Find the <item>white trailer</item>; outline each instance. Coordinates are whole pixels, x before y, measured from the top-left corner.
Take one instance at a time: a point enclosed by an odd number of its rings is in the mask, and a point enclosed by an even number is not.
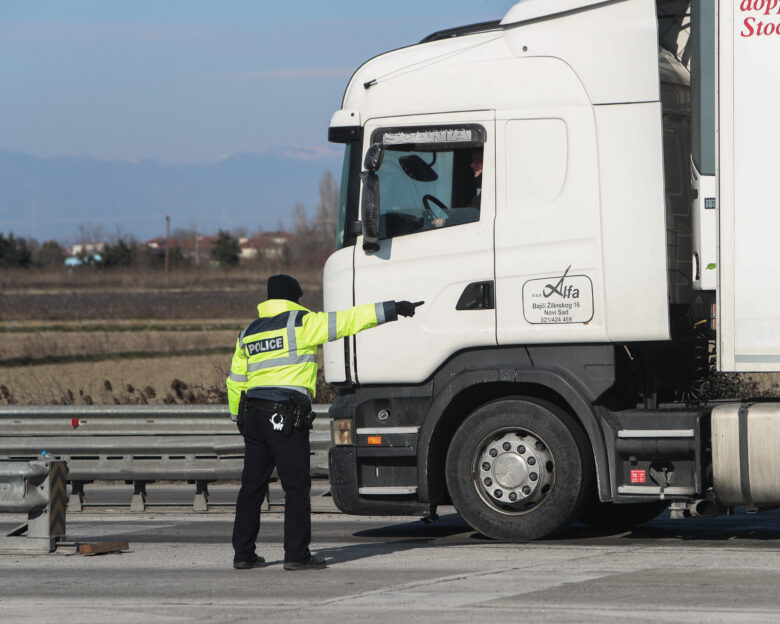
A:
[[[652,517],[670,504],[675,517],[728,512],[741,504],[752,510],[780,504],[780,463],[773,450],[780,441],[780,403],[708,401],[701,391],[710,369],[710,344],[716,344],[720,371],[780,371],[780,264],[773,255],[780,219],[774,147],[780,144],[780,126],[772,118],[780,106],[780,0],[522,0],[499,21],[434,33],[418,44],[374,57],[355,72],[329,128],[329,140],[345,144],[337,250],[328,260],[323,281],[326,310],[367,302],[399,298],[426,301],[410,322],[392,324],[325,346],[325,379],[341,388],[332,409],[334,436],[330,465],[334,501],[345,512],[364,514],[434,513],[437,505],[451,502],[474,528],[491,537],[528,540],[550,534],[577,520],[623,528]]]

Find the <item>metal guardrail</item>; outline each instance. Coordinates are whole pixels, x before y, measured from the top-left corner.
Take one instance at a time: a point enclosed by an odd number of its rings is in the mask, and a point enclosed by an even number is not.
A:
[[[52,553],[55,549],[57,541],[65,536],[67,494],[66,489],[67,467],[64,461],[46,459],[37,461],[21,462],[0,461],[0,512],[27,512],[28,520],[0,537],[0,552],[5,551],[41,550]],[[19,536],[27,536],[20,541]]]
[[[33,461],[41,458],[41,453],[67,459],[72,492],[69,510],[80,511],[84,501],[83,484],[99,480],[123,480],[136,485],[130,509],[143,512],[146,501],[145,483],[164,480],[193,482],[197,485],[193,509],[204,512],[208,507],[208,482],[240,479],[243,465],[243,439],[230,419],[226,405],[162,406],[4,406],[0,407],[0,461]],[[327,476],[327,450],[330,444],[328,405],[320,404],[312,406],[317,416],[310,437],[312,452],[312,476]]]
[[[38,487],[49,475],[49,468],[46,462],[40,461],[33,462],[0,462],[0,512],[28,512],[42,509],[49,503],[44,491]]]

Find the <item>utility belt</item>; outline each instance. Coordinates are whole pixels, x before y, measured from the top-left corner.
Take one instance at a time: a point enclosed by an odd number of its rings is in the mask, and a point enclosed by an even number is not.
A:
[[[239,430],[243,430],[244,423],[247,410],[251,407],[257,408],[272,414],[271,421],[274,430],[279,431],[283,434],[287,435],[291,433],[292,429],[303,430],[312,430],[315,415],[311,408],[311,400],[301,393],[295,393],[301,396],[291,396],[289,401],[280,402],[257,398],[248,397],[242,391],[239,407],[238,420]]]

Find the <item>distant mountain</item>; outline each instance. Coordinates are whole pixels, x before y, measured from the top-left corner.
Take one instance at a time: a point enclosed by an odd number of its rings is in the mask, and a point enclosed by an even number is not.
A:
[[[338,177],[342,159],[337,150],[314,150],[282,148],[272,151],[232,155],[211,163],[179,165],[165,164],[150,160],[131,162],[105,161],[86,156],[42,158],[0,149],[0,231],[43,241],[53,238],[62,242],[74,242],[80,226],[114,235],[118,227],[142,241],[165,233],[165,215],[171,215],[171,229],[196,227],[201,233],[214,233],[219,229],[245,228],[251,233],[262,227],[267,230],[276,229],[280,219],[288,226],[295,202],[302,202],[312,217],[318,200],[318,184],[326,169]]]

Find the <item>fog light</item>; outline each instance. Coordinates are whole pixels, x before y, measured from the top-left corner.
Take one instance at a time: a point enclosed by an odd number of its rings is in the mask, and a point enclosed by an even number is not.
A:
[[[335,445],[353,445],[352,428],[352,421],[349,419],[334,419],[331,423],[331,433],[332,443]]]

